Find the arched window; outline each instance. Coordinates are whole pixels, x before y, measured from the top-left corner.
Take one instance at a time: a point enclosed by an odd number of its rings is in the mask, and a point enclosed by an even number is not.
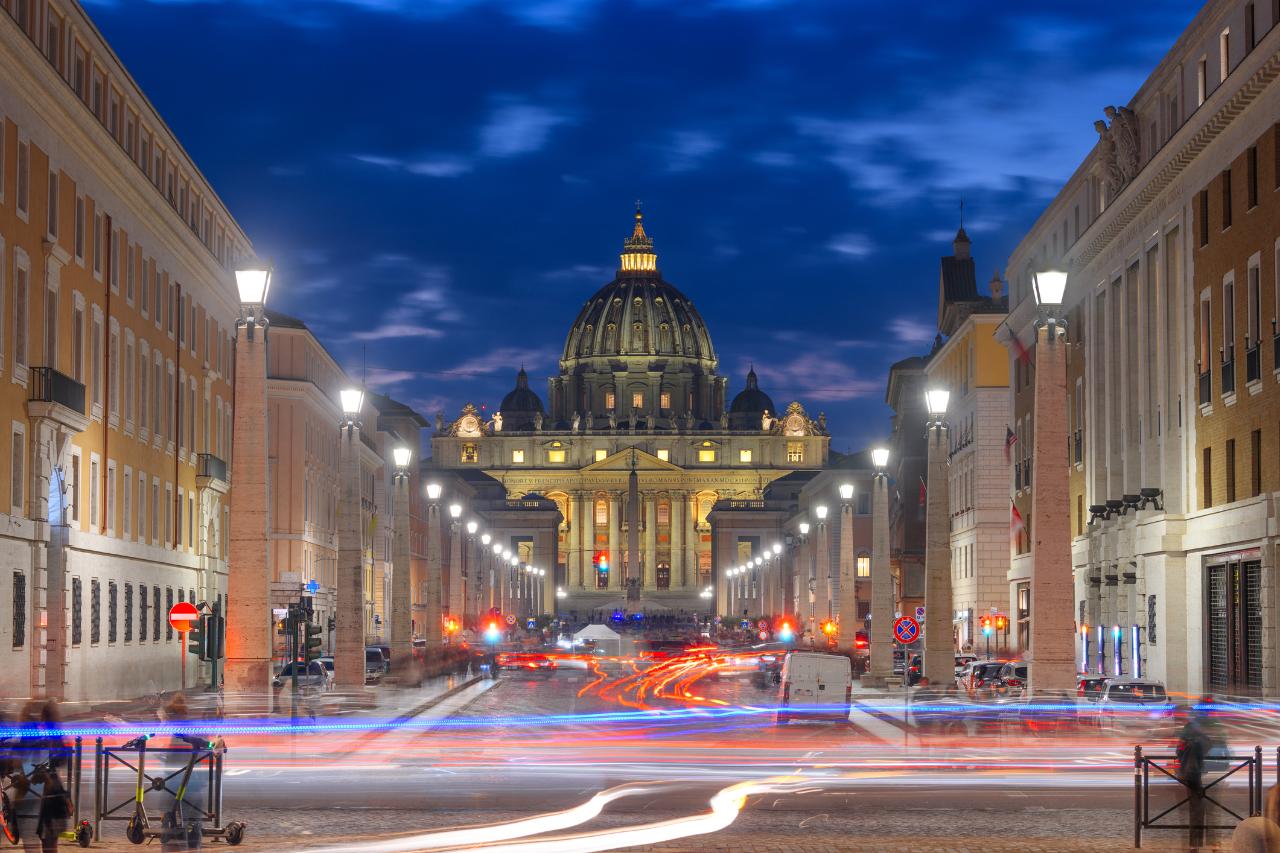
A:
[[[609,522],[609,511],[608,500],[599,497],[595,502],[595,527],[606,527]]]
[[[670,501],[662,500],[657,504],[657,524],[661,527],[669,526],[671,521],[670,517],[671,509]]]
[[[855,573],[857,578],[869,578],[871,574],[870,556],[867,552],[863,551],[858,553],[855,560]]]

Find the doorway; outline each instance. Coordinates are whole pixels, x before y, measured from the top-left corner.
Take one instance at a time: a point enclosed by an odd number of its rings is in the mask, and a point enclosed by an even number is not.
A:
[[[1262,679],[1262,652],[1261,564],[1258,559],[1237,559],[1206,567],[1207,670],[1209,687],[1215,691],[1244,692],[1260,690]]]

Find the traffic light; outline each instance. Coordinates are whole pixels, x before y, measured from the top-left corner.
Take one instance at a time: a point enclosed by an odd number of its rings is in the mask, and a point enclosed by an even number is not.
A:
[[[486,640],[492,643],[496,643],[501,639],[502,633],[497,620],[490,620],[487,624],[485,634]]]
[[[832,620],[823,621],[821,628],[822,632],[828,636],[834,636],[837,632],[837,624]]]
[[[985,636],[989,636],[992,632],[992,617],[984,615],[982,616],[980,621],[982,632]]]
[[[303,624],[303,641],[302,658],[308,662],[318,659],[321,655],[322,642],[320,636],[322,630],[320,625],[308,621]]]
[[[785,620],[780,623],[777,634],[780,641],[787,642],[793,639],[793,630],[791,624]]]
[[[187,642],[187,653],[195,654],[199,660],[205,661],[209,660],[209,623],[212,619],[206,615],[202,615],[191,623],[191,629],[188,633]]]
[[[997,631],[1004,631],[1007,624],[1006,616],[1002,614],[995,615],[995,627]]]

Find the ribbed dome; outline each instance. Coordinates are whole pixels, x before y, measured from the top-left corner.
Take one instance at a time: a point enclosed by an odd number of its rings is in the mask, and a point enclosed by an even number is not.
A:
[[[731,414],[746,414],[761,415],[766,411],[776,415],[777,411],[770,397],[764,392],[759,389],[757,377],[752,368],[747,375],[746,387],[733,399],[730,409]]]
[[[705,322],[689,299],[662,278],[657,266],[652,240],[644,233],[641,214],[637,210],[633,235],[625,242],[617,277],[602,288],[587,301],[571,328],[564,347],[563,359],[567,362],[594,357],[631,356],[671,356],[700,359],[714,362],[716,358]]]
[[[522,367],[517,375],[516,387],[503,398],[500,409],[504,423],[502,427],[506,430],[528,430],[534,428],[536,414],[545,413],[542,401],[538,395],[528,387],[528,375]]]

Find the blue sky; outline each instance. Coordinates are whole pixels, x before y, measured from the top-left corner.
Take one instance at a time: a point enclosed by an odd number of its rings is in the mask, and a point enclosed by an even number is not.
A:
[[[886,366],[928,348],[935,332],[938,257],[949,252],[963,198],[980,281],[985,283],[1097,138],[1092,126],[1105,105],[1126,102],[1200,7],[1190,0],[918,3],[841,0],[86,0],[91,15],[265,257],[274,260],[273,306],[304,318],[347,369],[430,416],[455,413],[467,401],[496,406],[523,363],[541,395],[581,303],[612,276],[635,200],[641,198],[664,276],[693,299],[708,323],[733,394],[752,363],[778,406],[798,398],[814,416],[824,410],[838,451],[859,447],[887,434]]]

